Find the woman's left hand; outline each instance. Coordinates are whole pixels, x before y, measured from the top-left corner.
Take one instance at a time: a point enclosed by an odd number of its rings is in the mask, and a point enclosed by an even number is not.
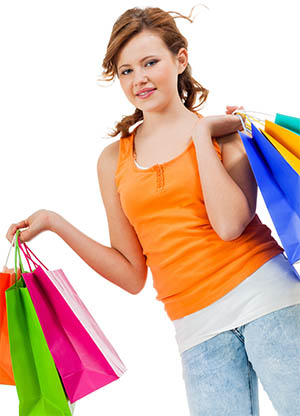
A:
[[[226,109],[226,114],[231,114],[237,109],[244,109],[244,107],[243,106],[237,107],[239,106],[228,106],[227,104]]]
[[[198,123],[196,123],[193,133],[193,140],[200,135],[204,129],[210,133],[211,137],[216,137],[225,136],[229,134],[233,133],[239,130],[243,130],[243,126],[240,117],[236,115],[230,114],[236,109],[243,109],[243,107],[239,107],[227,106],[227,115],[208,116],[198,120]]]

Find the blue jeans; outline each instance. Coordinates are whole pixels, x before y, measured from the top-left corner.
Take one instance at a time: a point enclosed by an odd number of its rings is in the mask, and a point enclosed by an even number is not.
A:
[[[300,303],[274,311],[237,328],[223,332],[207,340],[184,351],[181,355],[184,382],[191,416],[259,416],[258,383],[258,377],[279,416],[300,416]]]

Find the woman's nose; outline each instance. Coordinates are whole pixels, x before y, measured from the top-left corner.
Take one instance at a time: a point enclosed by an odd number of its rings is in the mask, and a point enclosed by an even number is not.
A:
[[[148,82],[148,79],[146,75],[143,70],[136,70],[135,73],[134,81],[134,85],[137,86],[144,83]]]

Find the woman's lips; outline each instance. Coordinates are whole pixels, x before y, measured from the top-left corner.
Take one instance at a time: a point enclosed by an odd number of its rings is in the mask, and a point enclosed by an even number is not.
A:
[[[145,93],[146,94],[141,95],[137,95],[138,98],[144,99],[152,95],[155,91],[155,89],[151,90],[150,91]]]

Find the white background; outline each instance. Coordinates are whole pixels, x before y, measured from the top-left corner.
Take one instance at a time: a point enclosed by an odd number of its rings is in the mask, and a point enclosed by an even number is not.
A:
[[[10,224],[23,220],[37,210],[43,208],[56,211],[87,235],[105,245],[110,246],[106,217],[97,181],[96,166],[98,156],[104,147],[119,138],[108,138],[107,133],[123,115],[132,113],[134,109],[123,94],[118,81],[107,87],[101,87],[97,80],[102,70],[102,64],[113,23],[127,8],[148,6],[163,7],[164,11],[175,10],[187,16],[195,3],[189,0],[139,2],[127,0],[120,2],[45,0],[10,1],[1,3],[0,14],[0,92],[1,119],[0,128],[0,154],[1,202],[0,249],[3,266],[9,249],[5,235]],[[120,379],[76,402],[75,415],[186,416],[188,411],[180,360],[173,326],[160,302],[156,301],[150,269],[145,289],[137,296],[131,295],[100,276],[80,259],[63,240],[51,232],[44,232],[30,242],[29,246],[50,269],[62,268],[76,290],[124,362],[128,370]],[[176,19],[177,25],[189,42],[189,57],[194,77],[211,92],[201,112],[205,115],[225,113],[225,105],[243,105],[246,109],[300,116],[299,55],[299,15],[298,2],[292,0],[278,1],[207,0],[205,4],[211,9],[197,7],[194,14],[199,13],[193,25],[184,19]],[[0,390],[0,412],[6,416],[18,415],[18,399],[15,387],[1,385]],[[280,242],[259,192],[257,212],[262,221],[271,228],[273,236]],[[276,415],[275,410],[259,383],[262,415]],[[13,266],[13,255],[8,264]]]

